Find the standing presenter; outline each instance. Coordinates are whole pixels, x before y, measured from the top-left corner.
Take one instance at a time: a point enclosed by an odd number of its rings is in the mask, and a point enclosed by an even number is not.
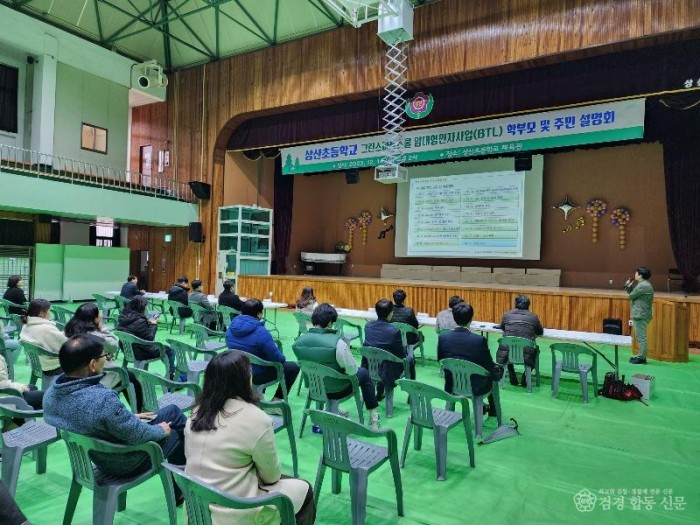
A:
[[[639,352],[638,355],[630,358],[630,362],[634,364],[646,364],[647,350],[647,327],[653,316],[653,311],[652,307],[654,295],[653,287],[649,281],[651,274],[650,270],[645,267],[637,268],[633,279],[631,278],[626,281],[625,288],[629,296],[631,303],[631,315],[635,336],[637,340]]]

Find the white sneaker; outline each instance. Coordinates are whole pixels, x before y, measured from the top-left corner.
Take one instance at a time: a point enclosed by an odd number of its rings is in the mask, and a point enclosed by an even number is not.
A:
[[[379,414],[377,414],[373,416],[370,416],[369,429],[375,431],[379,430],[380,428],[379,418]]]

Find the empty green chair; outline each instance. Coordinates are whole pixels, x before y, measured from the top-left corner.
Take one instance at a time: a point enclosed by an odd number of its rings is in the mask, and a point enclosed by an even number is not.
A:
[[[555,343],[550,346],[552,357],[552,396],[557,397],[561,374],[563,372],[567,372],[578,374],[581,385],[583,400],[584,403],[588,403],[589,398],[588,393],[588,374],[591,373],[594,389],[594,396],[598,396],[597,363],[597,354],[592,350],[581,345],[570,343]],[[583,355],[588,356],[591,362],[582,362],[580,358]],[[561,353],[561,359],[557,359],[557,353]]]
[[[186,374],[188,382],[198,383],[200,375],[204,372],[209,362],[218,353],[214,350],[205,350],[174,339],[167,339],[168,345],[175,350],[176,358],[176,371],[181,374]],[[198,355],[204,359],[197,360]]]
[[[466,436],[471,467],[475,467],[474,446],[470,422],[469,405],[466,398],[451,395],[438,388],[412,380],[402,379],[397,382],[402,389],[409,394],[411,409],[411,414],[408,419],[403,445],[401,460],[401,466],[404,467],[411,435],[415,425],[414,450],[420,450],[422,445],[422,435],[423,429],[433,430],[437,469],[437,481],[443,481],[446,477],[447,442],[447,435],[450,430],[458,426],[463,426]],[[448,403],[461,403],[461,413],[431,406],[434,399],[438,399]]]
[[[116,512],[126,510],[127,491],[138,486],[156,475],[160,476],[165,495],[165,499],[170,525],[177,525],[175,497],[172,485],[167,473],[163,468],[164,457],[160,446],[153,441],[131,446],[116,444],[62,430],[60,434],[67,447],[72,470],[72,479],[63,521],[63,525],[70,525],[83,487],[93,491],[93,504],[92,521],[93,525],[109,525],[113,523]],[[120,455],[128,453],[139,452],[148,456],[150,463],[148,469],[137,475],[130,475],[123,478],[105,474],[92,464],[90,452],[108,453]],[[161,512],[161,509],[150,508],[149,513]]]
[[[308,332],[308,328],[312,326],[311,316],[302,312],[297,311],[293,313],[293,317],[294,316],[298,324],[298,329],[297,338],[302,334]]]
[[[363,330],[362,326],[358,324],[352,323],[346,319],[338,318],[334,325],[338,332],[342,335],[344,340],[350,345],[355,339],[359,340],[360,344],[364,341]],[[356,334],[349,334],[350,331],[356,331]]]
[[[272,492],[267,495],[250,498],[239,498],[224,492],[185,472],[178,467],[164,462],[162,467],[167,470],[180,488],[184,496],[187,515],[187,524],[192,525],[211,525],[211,515],[210,506],[214,505],[219,507],[244,510],[268,506],[274,507],[278,510],[280,518],[280,525],[296,525],[294,510],[291,500],[285,495],[278,492]]]
[[[505,368],[508,363],[516,365],[523,365],[525,369],[527,390],[530,394],[532,391],[532,368],[525,364],[524,355],[525,348],[536,348],[538,353],[535,370],[536,374],[536,385],[539,387],[541,383],[540,378],[539,355],[539,350],[537,346],[532,340],[524,338],[512,336],[499,338],[498,344],[508,347],[509,351],[508,356],[508,362],[503,364]],[[501,381],[501,388],[503,388],[505,381],[505,373],[504,377]]]
[[[405,348],[406,348],[410,355],[414,355],[416,349],[420,350],[421,358],[421,364],[425,365],[424,337],[420,330],[406,323],[396,322],[391,324],[396,327],[401,331],[402,341]],[[411,333],[416,335],[418,342],[414,345],[408,345],[407,340],[407,334]]]
[[[117,306],[117,310],[120,312],[126,308],[130,301],[130,300],[120,295],[115,295],[114,300]]]
[[[195,343],[197,348],[209,351],[214,350],[226,349],[226,343],[222,340],[225,336],[225,332],[223,332],[212,330],[207,327],[200,324],[192,324],[190,328],[195,338]]]
[[[8,372],[8,378],[10,381],[14,381],[14,360],[12,355],[10,351],[5,344],[4,340],[0,335],[0,355],[4,360],[6,364]]]
[[[156,341],[147,341],[125,332],[116,330],[112,333],[119,339],[124,355],[122,366],[126,367],[128,363],[133,363],[135,368],[139,368],[147,370],[150,363],[160,361],[164,364],[166,372],[170,370],[170,363],[166,353],[166,348],[163,343]],[[134,353],[133,345],[136,344],[152,347],[159,352],[159,356],[151,359],[137,360]]]
[[[268,414],[272,419],[274,434],[284,429],[286,430],[289,438],[292,457],[293,469],[293,473],[294,477],[299,477],[298,470],[298,459],[295,435],[293,425],[291,410],[289,403],[285,401],[280,400],[276,401],[260,401],[257,406],[263,410],[280,411],[281,415]]]
[[[167,327],[168,323],[168,319],[167,318],[168,312],[165,304],[166,300],[152,297],[147,298],[149,305],[149,309],[153,312],[159,312],[161,315],[158,320],[160,323],[161,319]]]
[[[241,314],[239,311],[231,307],[226,306],[222,305],[218,305],[217,310],[219,311],[220,315],[221,330],[225,331],[228,327],[233,318]]]
[[[203,390],[199,384],[192,382],[180,382],[172,381],[152,372],[137,368],[132,370],[137,379],[142,386],[143,392],[143,407],[144,411],[156,412],[160,409],[169,405],[174,405],[184,412],[192,408],[201,392]],[[162,394],[158,395],[158,388]]]
[[[492,386],[491,390],[482,395],[474,396],[472,390],[471,376],[475,375],[489,378],[491,380],[491,374],[482,367],[470,361],[459,359],[443,359],[440,363],[442,370],[451,372],[452,378],[452,394],[456,396],[461,396],[471,400],[473,409],[475,429],[475,433],[478,438],[482,435],[484,398],[492,393],[494,399],[498,425],[502,425],[502,416],[499,385],[497,381],[491,381]],[[450,403],[446,406],[450,410],[454,410],[454,403]]]
[[[403,365],[403,372],[402,376],[408,378],[409,376],[409,365],[407,360],[399,358],[387,351],[378,348],[367,346],[362,346],[359,351],[362,357],[366,359],[370,378],[375,385],[382,381],[379,372],[382,363],[385,362],[399,364]],[[389,385],[385,385],[385,407],[386,417],[389,418],[393,416],[393,402],[395,386]]]
[[[62,306],[58,305],[52,305],[51,310],[53,317],[56,321],[62,323],[65,327],[65,324],[74,316],[74,312]]]
[[[182,304],[176,301],[168,300],[167,302],[170,308],[172,316],[172,319],[170,327],[170,332],[171,334],[176,320],[179,325],[179,334],[181,335],[185,333],[186,329],[186,317],[181,317],[179,309],[182,308],[187,308],[188,306]]]
[[[307,413],[312,401],[316,401],[316,408],[322,411],[325,405],[327,412],[338,413],[341,402],[354,397],[359,416],[360,423],[364,424],[363,406],[357,376],[344,374],[324,365],[309,361],[299,361],[301,372],[306,379],[309,387],[299,434],[302,438],[307,417]],[[327,385],[329,385],[334,393],[341,384],[352,385],[351,393],[340,399],[328,399]]]
[[[115,301],[105,296],[100,294],[95,293],[91,295],[95,300],[96,304],[102,313],[103,318],[108,318],[112,309],[117,309]]]
[[[137,413],[136,397],[134,385],[130,381],[127,369],[119,365],[116,361],[116,356],[113,356],[113,360],[109,361],[105,364],[103,371],[107,374],[103,380],[112,383],[111,389],[118,393],[125,392],[127,396],[128,403],[130,408],[133,413]],[[110,372],[118,377],[118,382],[111,382],[109,376]],[[111,385],[104,385],[109,387]]]
[[[14,419],[25,419],[24,424],[17,428],[0,434],[0,442],[2,454],[2,483],[13,497],[16,491],[20,468],[22,459],[25,453],[31,452],[35,454],[37,474],[42,474],[46,472],[47,453],[47,446],[59,440],[56,428],[44,422],[34,419],[43,416],[43,411],[33,410],[21,396],[0,397],[0,429],[8,422]]]
[[[282,394],[284,402],[288,401],[286,385],[284,379],[284,371],[283,364],[279,362],[273,362],[262,359],[250,353],[240,350],[236,350],[245,353],[252,365],[264,367],[274,368],[276,375],[275,379],[260,385],[253,384],[253,388],[259,393],[262,399],[265,389],[278,383]]]
[[[31,372],[29,384],[36,385],[39,379],[41,379],[41,390],[46,391],[56,380],[59,376],[59,374],[53,375],[47,375],[44,373],[41,365],[40,356],[57,359],[58,355],[38,346],[22,340],[21,345],[29,360]]]
[[[326,468],[332,468],[332,493],[340,494],[342,473],[349,473],[352,525],[365,525],[366,519],[368,476],[389,460],[393,476],[398,516],[404,516],[402,481],[399,467],[397,438],[395,432],[390,429],[371,430],[360,424],[337,415],[316,410],[307,410],[313,423],[322,429],[323,447],[314,487],[314,495],[317,506]],[[387,447],[375,445],[354,439],[348,436],[386,440]]]
[[[194,323],[202,325],[202,319],[209,311],[200,305],[195,303],[190,303],[189,306],[193,313],[193,319]]]

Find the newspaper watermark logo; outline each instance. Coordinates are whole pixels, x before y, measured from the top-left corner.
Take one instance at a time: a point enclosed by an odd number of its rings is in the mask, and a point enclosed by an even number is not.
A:
[[[597,495],[587,489],[583,489],[573,496],[574,502],[576,509],[580,512],[590,512],[594,510],[597,499]]]
[[[661,509],[668,511],[683,511],[686,507],[685,497],[673,493],[673,489],[643,488],[601,488],[594,491],[584,488],[574,495],[573,499],[576,510],[580,512],[591,512],[597,508],[607,511],[612,510],[620,511],[627,509],[634,511]]]

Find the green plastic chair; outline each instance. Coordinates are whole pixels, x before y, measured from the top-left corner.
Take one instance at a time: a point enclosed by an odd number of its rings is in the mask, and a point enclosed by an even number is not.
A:
[[[444,334],[448,333],[452,331],[451,329],[436,329],[436,333],[438,336]]]
[[[144,411],[156,412],[160,409],[172,404],[180,408],[183,412],[188,410],[195,404],[197,397],[201,394],[202,390],[199,384],[192,382],[180,382],[172,381],[154,373],[141,369],[136,368],[132,370],[143,389],[143,407]],[[161,389],[162,395],[158,397],[156,386]],[[189,393],[189,395],[176,390],[186,389]]]
[[[58,355],[43,348],[22,340],[21,345],[29,360],[31,372],[29,384],[36,385],[39,379],[41,379],[41,390],[46,391],[56,380],[59,376],[59,374],[53,375],[48,375],[44,374],[39,357],[42,356],[57,359]]]
[[[422,429],[433,429],[437,469],[437,481],[444,481],[446,477],[447,441],[447,435],[450,430],[461,425],[465,431],[469,451],[470,467],[475,468],[474,445],[470,422],[469,406],[466,398],[451,395],[438,388],[413,380],[402,379],[397,382],[401,388],[409,394],[411,409],[411,414],[408,419],[403,445],[401,460],[402,469],[405,464],[409,443],[414,425],[416,429],[414,440],[414,450],[420,450],[422,445]],[[461,403],[461,413],[431,406],[434,398],[450,403]]]
[[[260,385],[253,384],[253,387],[262,398],[264,391],[269,387],[278,384],[282,393],[284,401],[288,403],[288,394],[284,378],[284,371],[283,364],[279,362],[273,362],[262,359],[250,353],[243,351],[244,350],[232,349],[245,353],[252,365],[257,365],[263,367],[267,367],[274,368],[276,373],[275,379]]]
[[[18,340],[20,336],[24,325],[22,321],[22,317],[18,314],[9,314],[9,316],[16,328],[16,331],[13,333]]]
[[[211,311],[198,304],[190,302],[188,306],[193,312],[193,319],[194,323],[202,325],[203,316],[211,312]]]
[[[176,371],[180,374],[186,374],[188,382],[198,383],[200,375],[204,372],[210,360],[217,355],[217,350],[208,350],[196,347],[175,339],[167,339],[167,344],[174,349],[176,357]],[[202,360],[197,359],[198,355],[204,356]]]
[[[316,409],[321,410],[327,405],[327,411],[338,414],[339,406],[341,402],[354,397],[359,416],[360,423],[364,424],[364,418],[362,402],[359,386],[359,381],[355,375],[350,375],[344,374],[324,365],[315,362],[307,361],[298,361],[301,371],[308,383],[308,392],[301,423],[299,435],[302,439],[307,417],[307,413],[312,401],[316,401]],[[327,393],[325,380],[326,379],[344,382],[348,382],[352,387],[352,391],[346,396],[340,399],[329,399]]]
[[[114,300],[117,306],[116,307],[119,312],[120,312],[126,308],[130,301],[130,300],[120,295],[115,295]]]
[[[421,358],[421,364],[425,366],[424,337],[420,330],[406,323],[396,322],[391,323],[401,331],[402,341],[403,345],[412,356],[416,348],[420,350]],[[407,334],[409,333],[416,334],[418,342],[410,349],[407,340]]]
[[[589,398],[588,393],[588,383],[587,374],[591,373],[594,389],[594,396],[598,396],[597,361],[597,354],[590,349],[584,346],[572,343],[555,343],[550,346],[552,357],[552,396],[557,397],[561,374],[563,372],[568,372],[578,374],[581,385],[583,400],[584,403],[588,403]],[[580,355],[585,355],[591,357],[591,363],[585,363],[580,360]],[[562,353],[562,358],[557,360],[557,352]]]
[[[8,315],[20,315],[18,314],[11,314],[9,310],[10,307],[26,310],[29,304],[28,302],[21,304],[14,303],[8,300],[0,298],[0,305],[2,305]]]
[[[118,393],[125,392],[127,396],[127,400],[130,408],[133,413],[137,413],[136,397],[134,385],[130,381],[128,371],[123,367],[116,363],[116,356],[113,356],[112,361],[108,361],[103,368],[103,372],[108,373],[112,373],[118,376],[119,382],[112,387],[112,390]]]
[[[535,343],[530,339],[512,336],[509,336],[498,339],[498,344],[509,348],[508,362],[503,364],[505,368],[508,363],[516,365],[523,365],[525,369],[527,389],[528,393],[532,393],[532,368],[526,365],[524,361],[524,349],[529,347],[533,348],[537,348],[538,354],[535,370],[536,374],[536,385],[539,387],[541,383],[539,361],[539,349]],[[500,385],[502,389],[505,384],[505,373]]]
[[[319,463],[314,489],[315,502],[317,506],[326,468],[332,468],[332,493],[340,494],[342,473],[349,473],[352,525],[364,525],[366,520],[368,476],[389,460],[392,471],[396,496],[397,514],[404,517],[402,484],[398,458],[397,436],[392,429],[371,430],[360,424],[337,415],[316,410],[307,410],[313,423],[322,429],[323,441],[323,450]],[[374,445],[348,437],[355,436],[373,439],[383,438],[388,443],[386,447]]]
[[[475,429],[475,434],[478,438],[482,435],[483,421],[483,399],[492,393],[494,399],[498,425],[502,425],[502,412],[500,400],[500,393],[499,386],[497,381],[492,381],[492,387],[490,391],[480,396],[474,396],[472,390],[471,377],[474,375],[491,378],[491,374],[482,367],[472,362],[461,359],[450,359],[440,360],[440,365],[443,370],[451,372],[453,385],[453,395],[464,397],[472,401]],[[454,410],[454,403],[448,403],[447,410]]]
[[[175,498],[173,487],[167,473],[162,467],[164,457],[161,448],[154,442],[148,442],[138,445],[120,445],[62,430],[60,434],[67,447],[72,470],[71,485],[63,521],[63,525],[70,525],[83,487],[93,491],[93,514],[92,523],[102,525],[112,524],[117,511],[123,511],[126,507],[127,491],[133,489],[154,476],[160,476],[164,491],[170,525],[177,525]],[[120,455],[137,452],[146,454],[150,460],[150,466],[146,471],[137,475],[122,478],[103,474],[92,462],[90,452],[108,453]],[[156,513],[156,508],[148,511]]]
[[[284,429],[286,430],[289,438],[292,457],[293,469],[293,473],[294,477],[299,477],[298,470],[298,458],[295,435],[293,425],[291,409],[288,402],[279,400],[274,402],[264,401],[259,401],[258,406],[263,410],[280,410],[281,416],[272,414],[268,414],[272,420],[274,433],[276,433]]]
[[[128,363],[133,363],[134,367],[147,370],[150,363],[160,361],[164,364],[166,372],[170,370],[170,363],[166,354],[166,348],[163,343],[156,341],[149,341],[141,339],[131,334],[117,330],[116,329],[113,333],[120,342],[124,355],[122,366],[126,367]],[[137,344],[141,345],[154,347],[159,353],[159,357],[143,360],[136,360],[133,349],[133,344]]]
[[[96,304],[101,311],[103,318],[107,319],[110,315],[112,309],[117,309],[116,302],[104,295],[95,293],[91,295],[95,300]]]
[[[161,319],[167,327],[168,323],[168,310],[165,304],[166,300],[152,297],[148,297],[147,300],[148,300],[149,308],[152,312],[159,312],[161,315],[158,320],[160,323]]]
[[[5,344],[4,340],[0,335],[0,355],[4,360],[6,364],[8,372],[8,378],[10,381],[14,381],[14,361],[10,351]]]
[[[15,322],[10,315],[5,314],[0,316],[0,328],[6,337],[14,338],[18,335],[20,331],[15,324]],[[2,334],[0,332],[0,338],[2,338]]]
[[[218,305],[217,309],[221,315],[220,318],[220,326],[221,330],[225,331],[232,320],[236,316],[241,314],[241,312],[231,307],[226,306],[222,305]]]
[[[187,515],[187,521],[189,525],[212,525],[210,506],[215,505],[219,507],[244,510],[268,506],[274,506],[279,513],[281,525],[296,525],[293,505],[289,497],[278,492],[272,492],[264,496],[249,498],[240,498],[221,491],[213,486],[185,472],[176,466],[163,462],[162,467],[168,471],[181,490],[184,496]]]
[[[62,323],[65,327],[65,324],[74,316],[74,312],[66,308],[59,305],[52,305],[51,310],[53,317],[56,321]]]
[[[359,350],[362,357],[364,357],[367,361],[369,375],[375,386],[382,381],[379,372],[382,362],[389,362],[403,365],[403,372],[402,377],[409,378],[409,364],[407,360],[399,358],[387,351],[377,348],[369,346],[362,346]],[[385,407],[386,417],[389,418],[393,416],[393,402],[395,386],[385,385]]]
[[[182,308],[187,308],[188,306],[181,303],[177,301],[169,300],[167,302],[170,308],[172,316],[172,319],[169,333],[173,333],[172,332],[176,319],[179,324],[179,334],[181,335],[185,333],[186,329],[186,317],[180,316],[179,309]]]
[[[197,348],[208,351],[215,350],[221,350],[226,348],[226,343],[222,340],[225,336],[225,332],[212,330],[207,327],[200,324],[193,324],[189,326],[195,338],[195,343]]]
[[[294,312],[293,314],[298,324],[298,331],[297,335],[295,339],[299,337],[302,333],[307,333],[310,326],[312,326],[311,316],[302,312]]]
[[[7,489],[11,496],[15,496],[22,458],[25,453],[32,452],[35,457],[37,474],[42,474],[46,472],[47,453],[47,446],[59,440],[56,428],[42,421],[35,420],[43,415],[42,411],[32,409],[20,395],[14,396],[0,397],[0,429],[8,422],[17,419],[24,419],[24,424],[17,428],[0,434],[0,449],[2,453],[2,483]]]
[[[345,341],[347,341],[349,345],[353,340],[357,339],[361,342],[364,341],[363,333],[363,329],[361,325],[352,323],[346,319],[338,318],[334,325],[340,335],[342,335]],[[346,337],[346,332],[352,330],[356,330],[358,335],[352,335],[352,337]]]

